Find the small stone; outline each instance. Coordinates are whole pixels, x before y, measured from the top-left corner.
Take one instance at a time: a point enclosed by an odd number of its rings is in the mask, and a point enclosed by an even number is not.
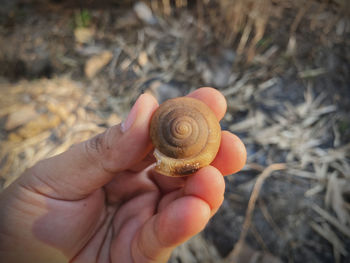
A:
[[[134,10],[138,18],[147,24],[153,25],[157,23],[157,21],[153,14],[152,10],[144,3],[142,2],[137,2],[134,6]]]
[[[33,137],[43,132],[56,127],[60,124],[61,120],[60,119],[57,115],[53,115],[43,114],[30,121],[19,129],[16,134],[21,137],[25,139]]]
[[[74,36],[77,43],[82,44],[88,43],[93,39],[94,31],[94,30],[90,28],[79,27],[74,30]]]
[[[88,60],[85,65],[85,74],[87,77],[87,78],[91,79],[98,73],[102,70],[102,68],[106,66],[111,60],[113,56],[112,52],[108,51],[103,51],[103,52],[99,54],[94,56],[89,59]]]
[[[5,125],[5,129],[8,131],[23,125],[27,123],[37,117],[38,115],[33,105],[25,105],[9,115]]]
[[[157,99],[159,103],[162,103],[167,100],[173,98],[178,97],[182,95],[180,90],[176,86],[156,80],[152,81],[148,88],[145,91],[145,93],[148,93],[152,95]]]
[[[140,53],[138,57],[138,62],[141,67],[145,66],[148,62],[148,57],[146,52],[144,51],[140,52]]]
[[[107,123],[108,127],[114,126],[115,125],[121,122],[121,118],[117,115],[118,114],[112,113],[107,120]]]

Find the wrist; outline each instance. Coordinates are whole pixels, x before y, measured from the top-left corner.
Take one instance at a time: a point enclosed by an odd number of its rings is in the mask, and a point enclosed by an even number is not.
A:
[[[59,250],[39,240],[35,235],[34,226],[36,221],[45,210],[41,207],[43,197],[42,197],[18,185],[18,180],[0,193],[0,258],[6,262],[67,262],[68,260]]]

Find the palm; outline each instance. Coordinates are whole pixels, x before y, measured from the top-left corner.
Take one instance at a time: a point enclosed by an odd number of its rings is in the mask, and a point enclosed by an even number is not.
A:
[[[246,154],[243,144],[237,137],[227,132],[222,132],[220,149],[211,166],[202,168],[192,176],[185,178],[171,178],[155,174],[152,169],[147,167],[155,161],[147,157],[152,147],[149,137],[149,121],[158,103],[150,95],[142,95],[135,104],[131,113],[133,124],[126,132],[121,125],[112,127],[104,133],[71,148],[66,152],[37,164],[16,182],[2,192],[0,198],[0,237],[6,236],[6,240],[0,238],[0,251],[7,251],[2,257],[8,262],[103,262],[143,263],[166,262],[174,248],[202,230],[210,218],[217,210],[223,201],[224,185],[223,176],[237,171],[242,168],[245,162]],[[201,100],[209,105],[220,120],[224,115],[226,106],[224,97],[218,92],[209,88],[199,89],[188,95]]]
[[[81,226],[74,225],[68,226],[73,230],[78,229],[73,238],[78,242],[82,240],[87,240],[86,244],[81,244],[82,248],[74,247],[72,251],[67,251],[67,254],[74,257],[76,261],[86,262],[87,259],[92,257],[97,259],[96,262],[134,262],[132,257],[138,257],[142,255],[147,259],[142,250],[138,245],[139,234],[147,221],[155,214],[166,206],[173,200],[180,195],[180,190],[184,179],[180,178],[165,178],[159,175],[152,174],[150,170],[140,172],[124,172],[119,174],[108,184],[103,189],[97,191],[84,200],[86,209],[82,211],[79,209],[74,209],[74,205],[69,210],[75,214],[71,216],[78,218],[73,223]],[[69,236],[69,240],[64,241],[61,243],[72,243],[72,236]],[[80,200],[78,204],[74,202],[77,206],[81,207]]]

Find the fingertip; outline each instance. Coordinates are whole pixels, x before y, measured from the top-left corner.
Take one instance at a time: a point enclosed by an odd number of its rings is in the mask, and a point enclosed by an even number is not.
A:
[[[145,121],[148,122],[156,108],[157,108],[158,104],[157,102],[153,96],[149,94],[141,94],[137,99],[126,118],[121,124],[120,127],[121,131],[124,133],[131,130],[136,126],[138,126],[142,125]]]
[[[148,93],[144,93],[140,95],[140,99],[141,98],[146,101],[149,101],[154,104],[158,105],[158,103],[155,97]]]
[[[225,114],[227,107],[227,105],[225,97],[217,90],[213,88],[209,87],[204,87],[197,89],[186,96],[190,97],[195,98],[200,100],[207,104],[212,110],[216,115],[219,120],[222,119]]]
[[[149,262],[150,258],[154,262],[166,262],[172,249],[176,246],[184,242],[202,230],[208,222],[210,218],[210,207],[206,202],[199,198],[192,196],[186,196],[175,200],[168,205],[160,212],[147,221],[133,242],[133,256],[139,262]]]
[[[128,122],[129,118],[133,119],[132,124],[126,126],[130,126],[130,129],[123,130],[126,134],[124,140],[129,141],[129,143],[135,139],[144,138],[149,140],[149,126],[151,118],[154,112],[158,108],[158,103],[155,98],[151,94],[144,94],[140,95],[130,112],[127,118],[126,122]],[[134,115],[136,116],[129,116]],[[129,140],[130,137],[130,141]]]
[[[188,178],[184,187],[184,195],[190,195],[198,197],[207,202],[211,209],[211,210],[215,211],[219,208],[223,201],[225,188],[225,182],[223,177],[220,171],[216,168],[212,166],[208,166],[201,169],[196,173],[192,176]]]
[[[210,218],[211,214],[211,210],[208,204],[200,198],[192,196],[185,196],[178,199],[173,202],[160,213],[156,223],[156,226],[159,239],[162,244],[169,247],[177,245],[184,242],[204,229]]]
[[[116,172],[131,168],[135,168],[149,153],[152,147],[152,146],[149,134],[149,127],[152,116],[158,105],[156,100],[151,94],[141,94],[135,103],[125,121],[121,125],[113,127],[106,131],[105,142],[105,155],[103,159],[103,168],[108,171]]]
[[[156,99],[151,95],[146,93],[145,93],[141,95],[140,96],[135,104],[137,103],[138,105],[137,112],[139,122],[140,121],[144,121],[146,118],[149,121],[153,113],[157,108],[159,104],[158,103]]]
[[[222,131],[221,142],[218,154],[214,160],[211,164],[217,168],[223,175],[227,175],[235,173],[241,170],[244,166],[246,162],[247,156],[246,148],[241,140],[235,135],[227,131]]]

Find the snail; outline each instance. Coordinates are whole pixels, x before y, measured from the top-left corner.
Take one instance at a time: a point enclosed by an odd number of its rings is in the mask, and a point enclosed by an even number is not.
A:
[[[186,97],[171,99],[164,102],[155,112],[152,117],[150,127],[150,135],[153,145],[155,146],[154,155],[157,160],[155,170],[161,174],[174,177],[185,176],[195,173],[199,169],[210,164],[214,159],[219,149],[221,138],[221,128],[219,122],[214,113],[206,104],[197,99]]]

